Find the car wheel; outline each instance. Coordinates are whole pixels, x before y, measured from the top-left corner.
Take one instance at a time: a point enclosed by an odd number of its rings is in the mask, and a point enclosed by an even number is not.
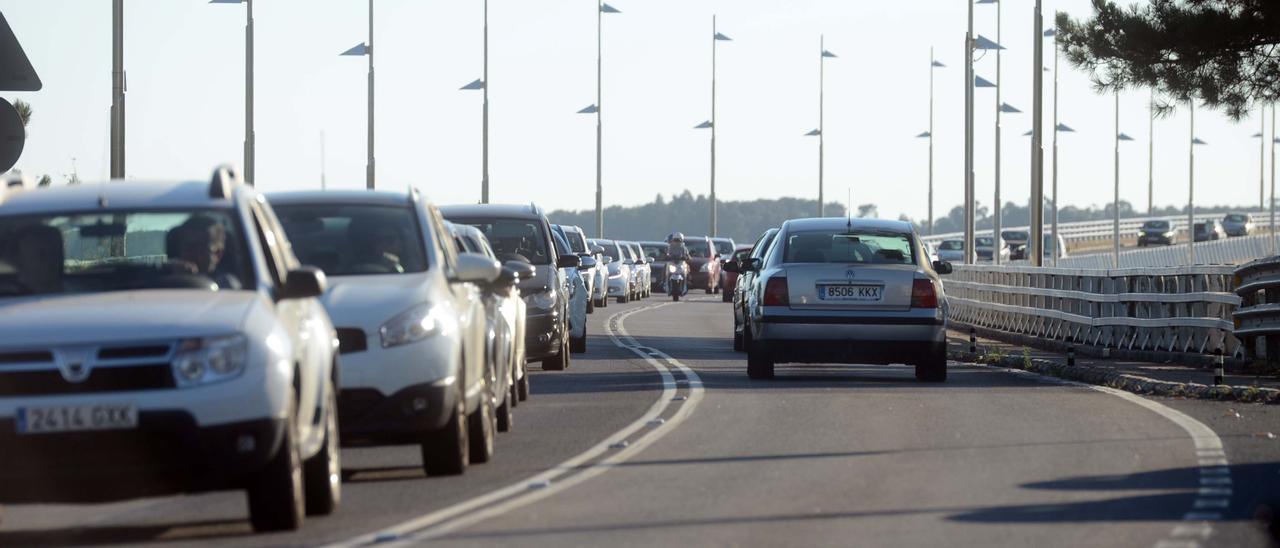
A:
[[[580,338],[570,338],[570,352],[576,354],[586,353],[587,347],[587,338],[584,333],[584,336]]]
[[[468,436],[471,442],[469,449],[469,460],[471,464],[479,464],[488,462],[494,454],[494,438],[496,422],[492,400],[488,396],[483,396],[479,407],[468,416]]]
[[[619,304],[624,304],[629,302],[629,296],[625,291],[624,294],[618,297],[617,299]]]
[[[773,356],[754,342],[747,338],[746,342],[747,352],[747,370],[749,378],[758,380],[771,379],[774,377],[775,364]]]
[[[513,405],[514,392],[508,389],[504,395],[502,403],[496,407],[495,411],[496,417],[497,432],[507,432],[511,431],[514,420]]]
[[[519,401],[526,401],[530,394],[530,379],[526,364],[521,364],[524,374],[520,380],[517,387],[517,393]]]
[[[304,464],[304,487],[306,515],[331,515],[341,501],[341,473],[339,437],[337,422],[337,410],[336,385],[330,380],[327,387],[329,395],[325,415],[325,435],[321,450]]]
[[[721,288],[722,302],[732,302],[732,293],[726,288]]]
[[[743,338],[742,334],[735,331],[733,334],[733,349],[740,352],[744,350]]]
[[[592,314],[595,308],[594,299],[588,298],[586,305],[586,314]]]
[[[459,475],[464,473],[469,463],[469,447],[470,441],[465,410],[465,402],[460,382],[458,382],[454,397],[454,408],[445,427],[437,431],[427,433],[421,447],[424,472],[429,476]]]
[[[947,362],[945,350],[935,352],[922,363],[915,365],[915,375],[918,381],[925,382],[939,383],[947,381]]]
[[[517,407],[520,401],[519,394],[519,381],[513,378],[508,390],[508,400],[513,409]]]
[[[569,365],[570,349],[568,343],[569,337],[562,337],[562,343],[558,353],[553,356],[545,358],[541,361],[542,369],[557,371],[568,369]],[[567,329],[563,332],[567,333]]]
[[[247,491],[250,522],[255,532],[288,531],[299,529],[304,521],[305,508],[302,463],[297,438],[296,395],[291,393],[283,436],[276,453],[252,481]]]

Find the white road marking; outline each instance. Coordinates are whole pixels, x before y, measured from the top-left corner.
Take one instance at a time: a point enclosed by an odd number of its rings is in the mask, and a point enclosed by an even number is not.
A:
[[[1023,370],[1006,370],[1012,373],[1042,379],[1058,384],[1082,387],[1116,396],[1155,413],[1181,427],[1191,437],[1196,453],[1200,476],[1199,485],[1231,485],[1230,471],[1221,439],[1211,428],[1186,414],[1156,401],[1126,391],[1051,377]],[[1229,509],[1230,500],[1221,498],[1203,498],[1205,493],[1199,493],[1193,503],[1193,509]],[[1184,515],[1183,521],[1219,521],[1224,516],[1219,512],[1192,511]],[[1169,546],[1182,545],[1180,541],[1160,540],[1155,546]],[[1205,539],[1212,533],[1211,525],[1205,523],[1206,530]],[[992,369],[1007,371],[1003,368],[984,366]]]
[[[700,378],[694,371],[665,353],[649,348],[647,353],[625,330],[624,321],[630,315],[663,307],[672,303],[662,303],[616,313],[605,321],[605,330],[615,345],[633,352],[656,369],[662,379],[663,391],[645,414],[596,445],[537,475],[424,515],[380,531],[329,545],[333,547],[416,545],[458,529],[493,518],[553,495],[616,467],[673,430],[691,414],[703,397],[704,388]],[[671,405],[678,388],[670,367],[679,370],[687,380],[688,399],[679,404],[676,412],[667,421],[660,417]],[[645,428],[649,429],[632,442],[626,440]],[[590,464],[584,464],[602,455],[607,455]]]

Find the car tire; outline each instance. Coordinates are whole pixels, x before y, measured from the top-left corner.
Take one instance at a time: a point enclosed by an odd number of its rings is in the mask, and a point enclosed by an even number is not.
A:
[[[469,463],[474,464],[488,463],[494,454],[494,439],[496,427],[496,419],[492,400],[486,396],[482,396],[480,406],[466,418],[468,423],[469,453]]]
[[[606,296],[601,298],[597,305],[598,307],[602,308],[606,308],[608,305],[608,297]]]
[[[305,502],[303,474],[299,443],[297,437],[296,392],[287,403],[288,408],[283,437],[275,454],[252,480],[247,490],[247,497],[250,521],[254,532],[294,531],[301,527],[305,518]]]
[[[454,408],[446,424],[442,429],[427,433],[421,447],[421,452],[424,472],[429,476],[443,476],[460,475],[466,472],[469,462],[470,441],[465,410],[465,402],[460,381],[455,392]]]
[[[592,314],[595,308],[594,299],[588,298],[586,305],[586,314]]]
[[[935,352],[922,363],[916,364],[915,369],[915,375],[917,380],[922,382],[941,383],[947,381],[947,360],[945,350]]]
[[[732,302],[732,293],[725,288],[721,288],[722,302]]]
[[[563,332],[567,334],[562,338],[562,342],[559,351],[556,355],[545,358],[540,362],[544,370],[559,371],[567,369],[570,364],[570,350],[566,328]]]
[[[515,379],[513,374],[513,378],[508,390],[508,395],[507,397],[513,409],[518,407],[520,399],[519,396],[519,381]]]
[[[619,304],[624,304],[629,302],[629,297],[628,293],[618,297],[617,299]]]
[[[325,436],[320,451],[304,463],[304,486],[306,514],[310,516],[329,515],[336,509],[341,500],[341,476],[340,447],[337,420],[337,408],[336,385],[331,379],[328,383],[328,404],[325,410]]]
[[[775,364],[773,356],[753,342],[749,342],[747,346],[747,371],[749,379],[760,380],[774,379]]]
[[[510,432],[513,426],[514,421],[513,402],[515,395],[512,390],[507,390],[504,395],[502,403],[495,408],[497,432]]]
[[[570,338],[570,352],[576,354],[586,353],[587,349],[587,338],[585,334],[580,338]]]
[[[743,338],[742,334],[735,331],[733,334],[733,350],[740,352],[744,350]]]

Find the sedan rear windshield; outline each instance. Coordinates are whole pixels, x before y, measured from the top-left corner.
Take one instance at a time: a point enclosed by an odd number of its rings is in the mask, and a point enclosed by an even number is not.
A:
[[[947,240],[942,242],[941,242],[938,248],[940,250],[963,250],[963,241],[959,240]]]
[[[229,210],[175,210],[171,211],[115,211],[107,213],[65,214],[0,218],[0,298],[29,295],[176,288],[219,290],[251,289],[254,283],[253,270],[243,231]]]
[[[428,268],[422,234],[413,211],[410,207],[354,204],[285,204],[274,207],[301,263],[321,268],[329,276],[395,274],[422,272]]]
[[[551,255],[547,245],[548,240],[542,222],[537,219],[505,218],[449,218],[452,222],[474,226],[480,229],[490,241],[499,261],[519,260],[533,265],[551,265]]]
[[[1246,221],[1246,216],[1242,214],[1228,214],[1225,218],[1226,221],[1231,222],[1237,222],[1237,223]]]
[[[667,245],[642,244],[642,248],[646,256],[653,259],[661,259],[666,257],[668,249]]]
[[[1168,221],[1148,221],[1143,224],[1143,228],[1148,229],[1153,229],[1164,230],[1168,229],[1170,225]]]
[[[785,242],[783,263],[902,264],[915,264],[910,235],[890,232],[809,231],[789,233]]]

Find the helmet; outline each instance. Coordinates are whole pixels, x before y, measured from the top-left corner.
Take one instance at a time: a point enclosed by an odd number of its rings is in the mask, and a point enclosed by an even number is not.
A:
[[[668,242],[683,242],[684,238],[683,234],[679,232],[674,232],[668,236]]]

